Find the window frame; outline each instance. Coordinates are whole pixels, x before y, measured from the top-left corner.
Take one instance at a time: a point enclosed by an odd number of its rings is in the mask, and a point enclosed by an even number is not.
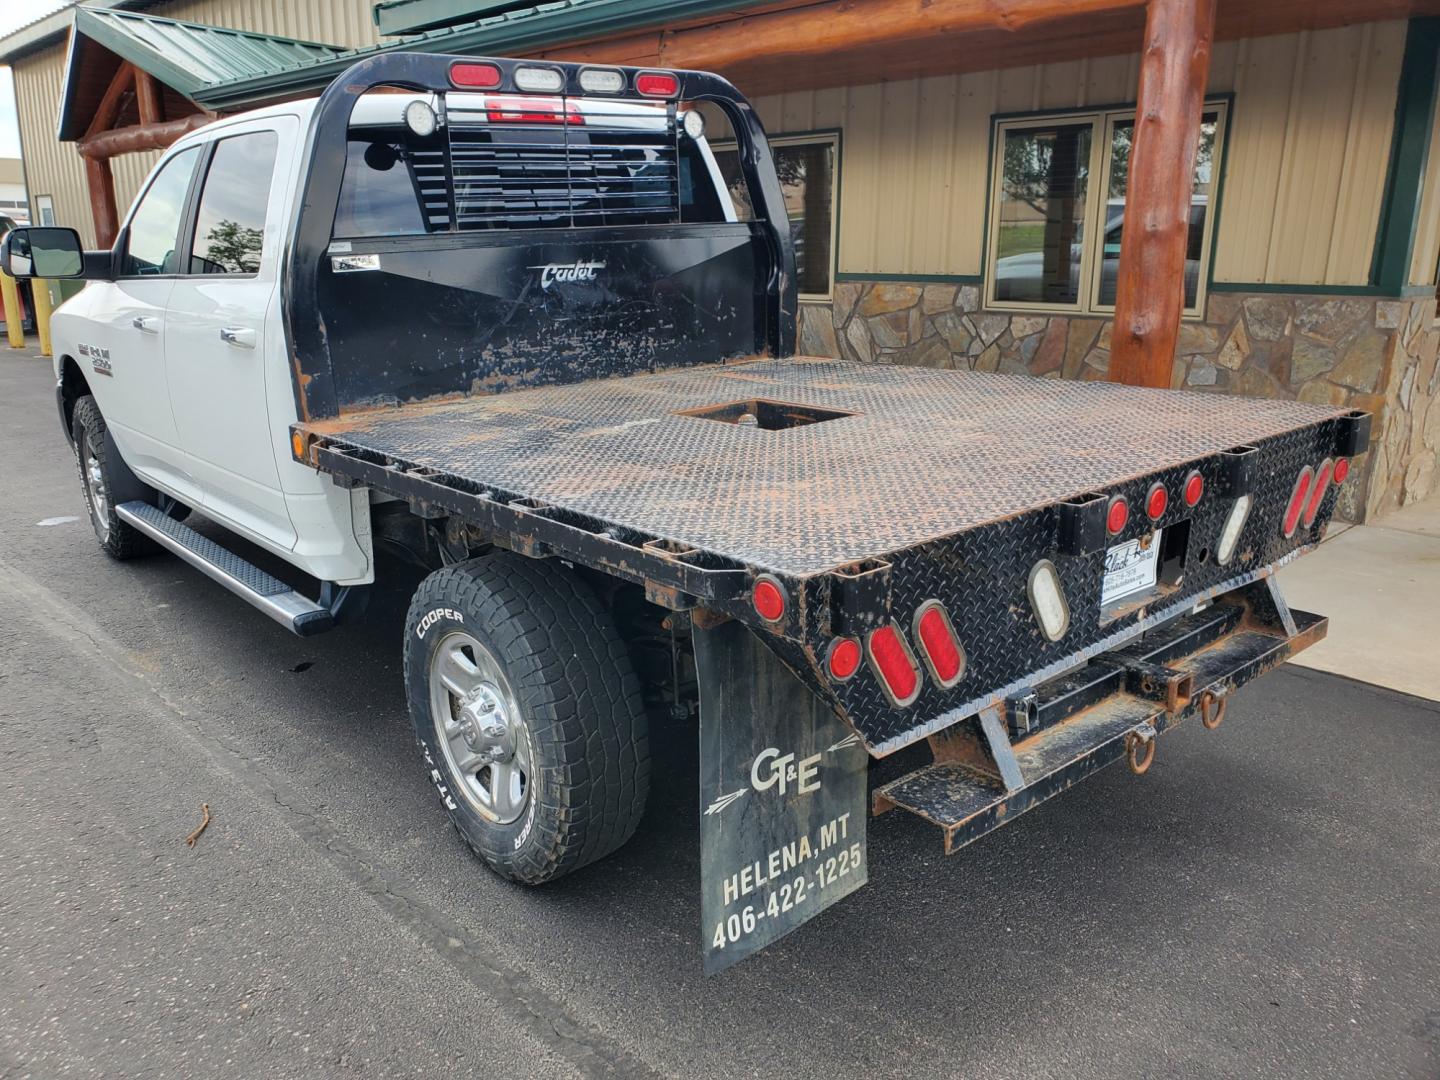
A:
[[[830,245],[828,275],[829,289],[823,293],[797,292],[797,301],[805,303],[828,303],[832,301],[839,271],[839,226],[840,212],[842,133],[841,129],[818,129],[811,131],[784,133],[776,135],[767,135],[766,140],[771,148],[801,145],[830,145],[832,149]],[[709,144],[713,154],[739,150],[735,140],[730,139]]]
[[[1112,318],[1116,307],[1100,303],[1098,297],[1104,254],[1104,223],[1113,158],[1110,149],[1116,122],[1136,118],[1135,104],[992,115],[989,184],[987,196],[983,290],[985,308],[997,311],[1087,316]],[[1005,132],[1087,122],[1092,126],[1084,224],[1086,235],[1077,300],[1074,304],[997,300],[995,295],[1000,219],[998,205],[1003,186]],[[1182,309],[1183,319],[1202,319],[1208,292],[1219,211],[1231,101],[1228,96],[1205,97],[1201,112],[1217,114],[1214,145],[1194,303]]]

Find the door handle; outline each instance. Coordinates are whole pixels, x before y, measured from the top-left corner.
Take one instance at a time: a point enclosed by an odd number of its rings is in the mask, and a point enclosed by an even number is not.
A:
[[[160,328],[160,321],[158,317],[154,316],[135,316],[132,320],[132,326],[141,332],[154,334],[159,332]]]
[[[256,332],[253,328],[231,327],[222,327],[219,332],[220,339],[224,342],[234,346],[254,349],[256,342]]]

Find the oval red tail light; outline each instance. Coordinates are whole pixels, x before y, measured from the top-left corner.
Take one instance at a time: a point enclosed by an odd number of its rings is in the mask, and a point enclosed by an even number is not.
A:
[[[1332,477],[1333,467],[1331,460],[1327,459],[1320,465],[1315,477],[1302,519],[1303,525],[1307,528],[1312,526],[1317,516]]]
[[[1123,496],[1115,496],[1111,500],[1107,509],[1106,520],[1107,531],[1112,535],[1117,534],[1123,530],[1128,522],[1129,513],[1128,504]]]
[[[1311,466],[1305,465],[1297,477],[1282,524],[1282,535],[1289,539],[1295,533],[1305,506],[1313,473]]]
[[[876,674],[896,707],[910,706],[918,695],[920,687],[919,673],[915,660],[897,627],[892,623],[871,632],[867,640],[869,658]]]
[[[965,673],[965,655],[946,610],[938,601],[930,601],[920,607],[915,620],[915,635],[930,673],[941,687],[948,688],[956,684]]]
[[[679,94],[679,78],[673,74],[661,72],[640,72],[635,79],[635,89],[640,95],[655,97],[673,97]]]
[[[475,89],[492,89],[501,86],[501,72],[497,65],[488,63],[456,62],[449,67],[449,78],[454,86]]]
[[[1350,470],[1350,460],[1346,458],[1340,458],[1335,462],[1332,473],[1334,482],[1338,485],[1343,483],[1347,477]]]

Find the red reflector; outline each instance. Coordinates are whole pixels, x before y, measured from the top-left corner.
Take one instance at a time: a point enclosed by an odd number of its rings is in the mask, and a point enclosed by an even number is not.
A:
[[[916,636],[932,674],[940,685],[947,688],[957,682],[964,672],[965,657],[946,612],[938,602],[931,602],[921,608],[915,623]]]
[[[834,641],[829,649],[828,666],[831,677],[843,682],[853,676],[858,669],[862,658],[862,653],[858,640],[851,638],[845,638]]]
[[[752,603],[757,613],[765,620],[771,622],[779,621],[784,615],[786,606],[785,594],[779,583],[769,578],[761,578],[756,581],[752,591]]]
[[[669,73],[655,72],[642,72],[635,77],[635,89],[641,95],[657,97],[670,97],[677,96],[679,91],[679,82],[678,77]]]
[[[1343,483],[1347,477],[1350,469],[1350,461],[1346,458],[1341,458],[1336,461],[1333,468],[1333,480],[1337,485]]]
[[[449,67],[449,76],[453,86],[482,89],[492,89],[501,85],[501,72],[497,65],[485,63],[457,62]]]
[[[1158,482],[1152,486],[1147,495],[1146,504],[1147,515],[1153,520],[1157,520],[1164,514],[1168,504],[1168,494],[1164,485]]]
[[[1108,532],[1113,535],[1122,531],[1127,524],[1129,515],[1128,504],[1122,496],[1115,496],[1111,501],[1107,511],[1106,522]]]
[[[1204,481],[1202,475],[1197,471],[1192,471],[1186,479],[1183,491],[1183,498],[1186,506],[1193,507],[1200,501],[1204,490]]]
[[[1301,471],[1295,483],[1282,525],[1282,533],[1287,539],[1295,533],[1304,509],[1313,473],[1311,467],[1307,465]]]
[[[909,650],[895,626],[891,624],[871,632],[868,639],[869,655],[876,671],[896,706],[907,706],[913,702],[919,691],[919,674]]]
[[[1312,526],[1318,514],[1320,507],[1329,485],[1332,474],[1332,462],[1327,458],[1321,465],[1316,475],[1303,516],[1303,523],[1306,528]]]

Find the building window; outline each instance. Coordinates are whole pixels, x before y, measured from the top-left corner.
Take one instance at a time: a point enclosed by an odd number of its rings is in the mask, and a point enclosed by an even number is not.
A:
[[[1005,120],[996,122],[986,283],[987,304],[996,308],[1051,309],[1087,313],[1110,313],[1114,305],[1135,112],[1127,110]],[[1223,102],[1206,104],[1191,187],[1190,225],[1184,275],[1185,313],[1199,315],[1212,242],[1214,203],[1227,108]]]
[[[56,223],[52,195],[37,195],[36,200],[36,206],[38,218],[38,223],[42,226],[52,226]]]
[[[837,219],[835,194],[838,151],[838,134],[829,133],[820,135],[782,136],[769,139],[786,207],[797,266],[798,291],[801,300],[829,300],[834,277]],[[714,147],[717,164],[729,189],[739,219],[752,220],[753,211],[739,167],[738,155],[733,142]]]

